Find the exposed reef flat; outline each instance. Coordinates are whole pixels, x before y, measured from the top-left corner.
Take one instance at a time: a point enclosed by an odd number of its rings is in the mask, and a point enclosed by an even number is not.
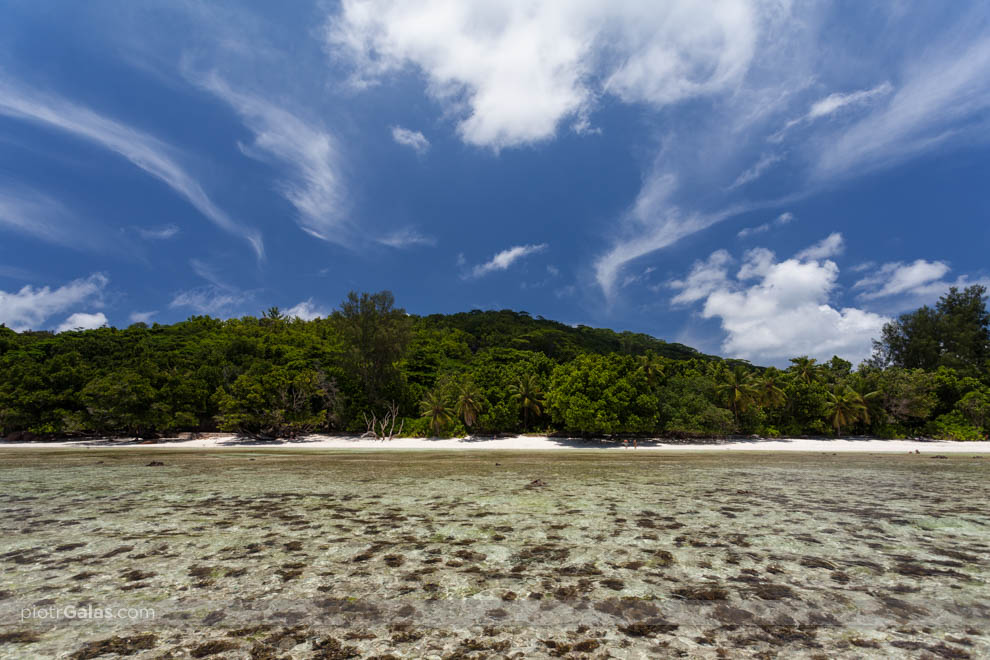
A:
[[[0,450],[0,657],[330,658],[649,657],[987,657],[990,653],[990,513],[990,460],[958,453],[939,460],[925,454],[578,451],[562,452],[308,452],[261,449],[120,450]],[[41,618],[40,611],[69,608],[154,610],[154,619]]]

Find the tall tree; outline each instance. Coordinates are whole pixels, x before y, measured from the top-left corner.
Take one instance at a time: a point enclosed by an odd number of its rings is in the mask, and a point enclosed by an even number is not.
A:
[[[727,404],[728,408],[732,411],[734,420],[737,427],[739,426],[739,415],[756,399],[757,391],[753,384],[753,377],[744,367],[737,365],[730,370],[724,372],[721,377],[721,381],[718,385],[718,391]]]
[[[789,359],[792,364],[788,371],[796,379],[806,384],[812,384],[820,379],[821,373],[821,366],[817,364],[816,359],[805,356]]]
[[[522,376],[514,383],[510,384],[510,391],[513,399],[521,407],[524,419],[524,431],[528,430],[529,416],[530,412],[537,416],[541,415],[541,407],[544,395],[539,385],[539,380],[535,374],[529,373]]]
[[[837,436],[840,434],[842,426],[847,426],[859,421],[869,424],[870,420],[866,402],[861,394],[850,387],[843,385],[837,387],[832,391],[827,392],[826,406],[830,420]]]
[[[393,294],[389,291],[383,291],[373,294],[364,293],[359,295],[352,290],[334,315],[349,349],[350,362],[364,388],[367,401],[373,405],[381,404],[389,393],[390,388],[397,385],[400,377],[398,363],[404,354],[409,341],[411,328],[408,316],[402,308],[396,308]]]
[[[786,393],[781,386],[783,378],[781,373],[775,368],[771,367],[764,372],[755,382],[754,387],[760,405],[769,408],[777,408],[783,406],[787,401]]]
[[[457,397],[455,408],[458,415],[460,415],[466,427],[469,429],[473,426],[483,408],[484,397],[480,390],[471,378],[466,378],[457,385]]]
[[[913,369],[935,370],[940,366],[952,367],[967,375],[978,375],[985,371],[990,355],[990,314],[986,309],[987,297],[986,287],[973,285],[961,291],[954,287],[941,297],[934,309],[926,306],[912,312],[904,314],[884,326],[879,340],[874,341],[873,364],[883,367],[892,366]]]
[[[454,414],[454,410],[450,407],[444,394],[440,388],[435,388],[426,393],[420,403],[420,408],[421,416],[430,420],[430,427],[436,437],[444,427],[452,421]]]

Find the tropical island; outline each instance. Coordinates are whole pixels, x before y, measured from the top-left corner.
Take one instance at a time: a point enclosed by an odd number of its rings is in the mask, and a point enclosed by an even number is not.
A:
[[[854,434],[886,438],[985,439],[990,428],[990,318],[984,286],[947,291],[934,307],[922,307],[889,323],[874,343],[874,357],[857,366],[836,356],[825,362],[798,355],[783,370],[707,355],[689,347],[640,334],[564,324],[508,310],[420,316],[406,314],[389,292],[350,294],[330,316],[308,321],[287,317],[274,307],[260,316],[223,320],[200,315],[172,325],[136,323],[130,327],[61,332],[0,330],[0,435],[11,441],[100,436],[159,437],[181,432],[226,431],[257,438],[288,438],[317,433],[348,433],[420,437],[512,434],[530,432],[567,434],[571,436],[701,438],[754,434],[765,438]]]

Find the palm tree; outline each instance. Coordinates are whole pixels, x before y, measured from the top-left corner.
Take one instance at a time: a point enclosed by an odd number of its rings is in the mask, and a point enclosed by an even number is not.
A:
[[[756,389],[752,383],[752,376],[742,365],[736,365],[730,370],[723,371],[721,378],[722,382],[717,386],[717,390],[727,403],[733,414],[737,428],[739,424],[739,414],[743,411],[755,400],[757,393]]]
[[[869,414],[867,405],[863,395],[848,386],[838,386],[832,391],[827,392],[826,408],[837,436],[841,433],[841,426],[853,424],[858,421],[869,423]]]
[[[463,381],[458,387],[457,396],[455,407],[456,413],[462,417],[466,427],[470,428],[476,420],[482,409],[484,399],[480,390],[472,380],[469,378]]]
[[[772,408],[776,408],[784,405],[787,401],[787,397],[785,391],[780,387],[781,379],[781,373],[776,369],[771,367],[758,379],[755,385],[756,393],[761,405]]]
[[[648,383],[652,387],[665,376],[665,367],[662,361],[652,353],[638,356],[639,368],[643,371]]]
[[[817,381],[821,374],[821,366],[816,363],[816,359],[805,356],[790,359],[792,365],[789,369],[793,377],[797,380],[807,384],[811,384]]]
[[[430,418],[430,426],[435,436],[439,435],[440,429],[451,421],[454,416],[454,412],[449,406],[439,388],[437,388],[428,392],[420,402],[421,417]]]
[[[524,431],[528,430],[528,423],[529,413],[532,412],[538,417],[541,413],[541,406],[544,395],[539,386],[538,380],[535,374],[529,373],[520,377],[517,382],[510,385],[509,389],[512,395],[512,399],[518,403],[522,409],[524,418]]]

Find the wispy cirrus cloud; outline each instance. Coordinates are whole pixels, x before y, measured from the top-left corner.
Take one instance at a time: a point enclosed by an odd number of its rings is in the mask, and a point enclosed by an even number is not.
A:
[[[741,239],[754,235],[768,232],[773,226],[782,226],[790,223],[795,217],[793,213],[789,212],[783,212],[772,222],[767,222],[756,226],[744,228],[737,233],[737,237]]]
[[[236,90],[215,72],[202,75],[188,74],[191,80],[227,103],[234,109],[254,135],[253,143],[240,145],[244,154],[262,161],[275,161],[286,167],[289,173],[278,186],[278,190],[298,211],[297,223],[303,231],[324,241],[349,246],[354,242],[353,228],[347,214],[345,189],[342,180],[339,147],[333,135],[319,124],[304,121],[299,115],[271,102],[265,96]]]
[[[102,304],[101,296],[110,279],[100,273],[96,273],[86,278],[74,280],[57,288],[25,286],[15,292],[0,291],[0,322],[17,331],[32,329],[42,329],[46,321],[54,315],[66,312],[83,304],[90,306],[98,306]]]
[[[866,104],[889,94],[893,91],[893,87],[887,80],[872,88],[847,93],[835,92],[813,103],[805,115],[789,121],[785,125],[780,131],[769,137],[770,141],[779,142],[784,138],[785,133],[793,127],[835,114],[846,107]]]
[[[57,199],[22,186],[4,186],[0,190],[0,229],[6,229],[54,244],[77,249],[98,249],[105,247],[99,228],[84,223]]]
[[[545,243],[537,244],[515,246],[499,252],[494,255],[489,261],[475,266],[469,271],[468,276],[474,278],[479,278],[496,271],[502,271],[506,270],[518,261],[526,257],[542,252],[549,246]]]
[[[244,290],[228,282],[213,265],[203,260],[194,258],[189,261],[190,268],[197,276],[206,281],[207,285],[177,292],[169,303],[170,309],[189,308],[200,314],[215,316],[225,316],[254,299],[253,292]]]
[[[990,107],[990,33],[964,30],[932,48],[906,66],[904,79],[887,103],[840,132],[824,145],[816,165],[816,175],[828,177],[846,176],[864,170],[896,163],[954,140],[964,145],[963,138],[986,141],[990,138],[985,121],[978,120]]]
[[[419,231],[411,228],[405,228],[386,234],[375,239],[377,243],[390,247],[398,249],[403,249],[421,246],[434,246],[438,243],[435,238],[421,234]]]
[[[779,154],[772,154],[763,154],[756,163],[746,170],[741,173],[729,187],[729,191],[735,189],[754,181],[759,178],[773,165],[783,160],[783,156]]]
[[[146,240],[168,240],[179,234],[180,228],[174,224],[168,224],[160,227],[139,227],[135,229],[139,236]]]
[[[145,133],[53,94],[40,93],[0,76],[0,115],[31,122],[61,131],[96,144],[125,158],[133,164],[166,184],[218,227],[247,241],[259,259],[264,257],[264,244],[260,233],[236,222],[212,201],[200,185],[176,160],[176,149]]]

